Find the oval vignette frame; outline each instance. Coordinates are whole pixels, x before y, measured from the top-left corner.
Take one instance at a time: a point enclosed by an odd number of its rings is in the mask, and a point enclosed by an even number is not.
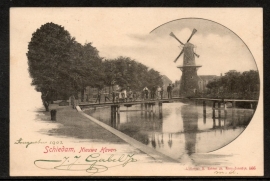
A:
[[[186,20],[192,20],[205,21],[221,27],[225,30],[231,33],[235,36],[244,44],[246,49],[247,49],[251,56],[254,63],[255,63],[256,69],[259,75],[260,73],[258,69],[257,62],[256,62],[254,57],[252,53],[246,43],[242,40],[240,36],[239,36],[233,31],[227,27],[219,23],[208,19],[192,17],[186,17],[188,18],[183,18],[172,20],[160,25],[152,30],[149,34],[151,34],[160,29],[160,28],[170,24],[171,23],[173,23],[177,21]],[[211,151],[205,152],[194,152],[197,153],[210,153],[218,150],[223,148],[224,147],[228,145],[238,138],[246,129],[249,125],[252,120],[255,113],[257,109],[257,105],[256,107],[252,115],[249,122],[242,132],[233,139],[229,141],[222,146],[215,149]],[[260,95],[260,87],[261,81],[259,76],[259,88],[258,92],[259,92],[258,100],[257,104],[258,106]],[[189,27],[184,27],[181,29],[187,28]],[[170,31],[172,31],[171,28]],[[196,29],[198,30],[197,27]],[[173,61],[172,59],[171,61]],[[169,37],[169,34],[168,35]]]

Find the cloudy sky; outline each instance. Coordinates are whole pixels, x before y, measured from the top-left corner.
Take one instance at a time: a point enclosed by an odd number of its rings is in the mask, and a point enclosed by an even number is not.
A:
[[[242,71],[256,69],[256,65],[253,59],[252,54],[260,66],[262,65],[262,32],[261,9],[217,9],[213,8],[209,9],[204,8],[200,9],[184,8],[10,8],[10,46],[11,72],[18,88],[24,86],[25,84],[30,85],[31,80],[28,73],[28,68],[26,55],[28,43],[31,39],[32,34],[42,25],[48,22],[52,22],[63,26],[79,43],[91,42],[99,50],[102,57],[109,58],[115,58],[119,56],[127,56],[161,72],[161,74],[167,75],[173,81],[180,79],[181,73],[177,66],[182,64],[183,56],[179,58],[177,63],[173,62],[181,50],[178,42],[168,34],[172,31],[184,43],[190,35],[193,28],[198,30],[190,42],[196,46],[196,51],[201,57],[196,59],[196,63],[203,66],[197,72],[201,75],[218,75],[232,69]],[[182,19],[190,17],[202,18],[214,21],[221,24],[214,23],[210,21],[199,19]],[[252,53],[250,53],[243,41],[247,44]],[[230,29],[238,35],[237,37]]]

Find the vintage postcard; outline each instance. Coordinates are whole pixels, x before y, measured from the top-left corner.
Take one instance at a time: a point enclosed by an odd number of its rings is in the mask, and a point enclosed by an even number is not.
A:
[[[264,176],[263,132],[263,67],[262,8],[10,8],[10,176],[188,176]]]

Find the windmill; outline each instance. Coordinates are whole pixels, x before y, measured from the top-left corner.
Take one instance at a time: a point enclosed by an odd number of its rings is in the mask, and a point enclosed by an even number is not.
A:
[[[199,58],[199,55],[194,52],[194,50],[195,46],[189,42],[193,36],[197,31],[198,30],[194,29],[193,30],[190,36],[185,44],[178,39],[174,34],[173,32],[170,33],[170,37],[171,36],[177,40],[183,47],[183,48],[180,53],[174,61],[175,62],[179,59],[182,54],[184,54],[183,62],[183,66],[178,66],[182,72],[182,76],[180,82],[181,82],[180,87],[180,97],[181,95],[188,96],[192,96],[196,94],[199,87],[198,86],[198,80],[197,69],[202,66],[197,66],[195,62],[195,56]]]

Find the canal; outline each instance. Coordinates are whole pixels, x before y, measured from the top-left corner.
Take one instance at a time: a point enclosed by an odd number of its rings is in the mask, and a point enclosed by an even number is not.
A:
[[[141,105],[135,105],[131,107],[127,107],[121,106],[120,111],[113,116],[112,116],[110,107],[103,107],[94,109],[90,108],[84,111],[86,113],[118,130],[148,146],[164,154],[176,159],[180,160],[182,155],[185,154],[190,155],[194,153],[205,153],[214,151],[227,145],[241,134],[249,123],[255,110],[247,109],[228,108],[226,112],[223,110],[220,111],[216,110],[214,115],[213,112],[212,107],[206,105],[206,111],[203,111],[203,106],[179,102],[173,103],[163,103],[162,110],[161,112],[158,105],[154,105],[152,111],[141,111]]]

